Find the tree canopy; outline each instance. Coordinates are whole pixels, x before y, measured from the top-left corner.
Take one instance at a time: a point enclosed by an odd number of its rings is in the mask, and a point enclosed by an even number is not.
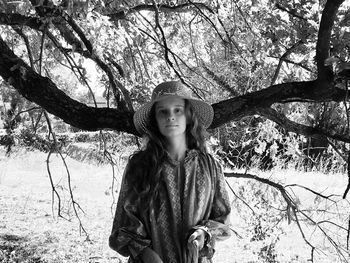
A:
[[[263,132],[274,138],[277,129],[323,140],[329,142],[348,166],[349,183],[341,199],[345,199],[350,189],[350,104],[349,100],[350,60],[350,2],[342,0],[296,0],[292,1],[270,0],[197,0],[131,0],[127,1],[107,0],[34,0],[14,1],[0,0],[0,87],[0,95],[11,98],[11,108],[15,108],[23,96],[26,100],[20,108],[7,112],[12,117],[7,126],[11,130],[19,120],[20,113],[38,111],[37,115],[31,115],[32,127],[36,128],[41,117],[49,113],[78,129],[90,131],[112,130],[139,136],[132,122],[133,112],[143,103],[148,100],[155,85],[166,80],[179,79],[193,90],[199,97],[212,103],[215,116],[210,129],[215,132],[224,127],[232,130],[236,123],[249,116],[257,116],[258,121],[268,119],[277,126],[265,126]],[[312,260],[315,248],[304,235],[299,223],[298,214],[323,232],[340,256],[347,261],[349,244],[349,227],[341,225],[329,222],[347,233],[346,245],[339,246],[324,230],[321,225],[301,210],[285,188],[280,184],[246,173],[232,173],[225,176],[257,180],[279,190],[287,206],[285,212],[289,220],[294,217],[306,243],[311,247]],[[59,200],[59,194],[53,182],[49,167],[50,149],[47,161],[52,190]],[[333,195],[326,196],[301,186],[319,197],[329,201]],[[105,150],[104,155],[114,165],[112,155]],[[79,210],[73,199],[72,190],[69,186],[74,209]],[[241,130],[235,137],[243,136],[246,130]],[[63,155],[59,153],[70,177]],[[258,133],[251,132],[252,137]],[[278,150],[276,145],[272,152]],[[258,152],[264,149],[257,147]]]
[[[182,1],[51,1],[30,0],[24,1],[0,1],[0,21],[1,27],[0,50],[0,76],[24,97],[73,126],[86,130],[110,129],[137,134],[132,122],[133,110],[148,97],[155,84],[168,79],[180,79],[201,97],[212,102],[215,113],[212,129],[249,115],[261,115],[277,123],[287,130],[309,136],[317,134],[345,142],[350,142],[348,101],[349,60],[350,14],[347,4],[340,0],[326,1],[302,0],[290,2],[286,1]],[[295,121],[286,108],[296,102],[321,104],[331,102],[344,103],[342,117],[344,121],[331,129],[325,126]],[[94,62],[99,76],[98,83],[108,101],[108,107],[102,108],[86,105],[73,96],[76,86],[69,86],[69,92],[63,92],[57,76],[65,77],[56,68],[70,68],[93,98],[95,89],[87,77],[89,70],[83,62],[88,60]]]

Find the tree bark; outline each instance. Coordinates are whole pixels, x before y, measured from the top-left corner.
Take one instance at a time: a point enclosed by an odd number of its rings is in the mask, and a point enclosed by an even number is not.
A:
[[[24,97],[42,107],[50,113],[62,119],[67,123],[78,128],[85,130],[91,130],[110,129],[135,134],[137,133],[132,120],[133,112],[110,108],[98,108],[90,107],[71,98],[62,91],[49,79],[38,74],[21,59],[12,52],[4,41],[0,37],[0,75],[20,93]]]

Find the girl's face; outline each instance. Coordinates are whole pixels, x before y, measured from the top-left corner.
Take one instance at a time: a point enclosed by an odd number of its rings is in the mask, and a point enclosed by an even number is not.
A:
[[[180,98],[174,97],[169,97],[160,101],[155,104],[155,116],[156,120],[160,133],[168,139],[173,139],[180,136],[185,140],[186,125],[187,123],[185,111],[185,100]]]

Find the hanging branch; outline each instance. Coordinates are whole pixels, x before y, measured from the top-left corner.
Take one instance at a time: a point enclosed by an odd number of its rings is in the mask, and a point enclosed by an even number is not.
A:
[[[113,157],[112,153],[108,150],[107,143],[106,139],[102,131],[100,131],[100,137],[102,141],[103,154],[104,158],[106,158],[111,167],[112,171],[111,193],[112,198],[112,202],[110,207],[111,211],[111,215],[114,216],[115,210],[116,199],[115,194],[115,183],[117,180],[115,171],[115,167],[118,167]]]
[[[197,16],[196,15],[194,16],[193,17],[188,24],[189,30],[190,40],[192,51],[196,60],[197,68],[200,65],[197,53],[193,39],[192,26],[193,21],[194,21]]]
[[[350,143],[350,134],[340,134],[333,130],[326,130],[320,127],[314,127],[301,124],[295,122],[288,119],[286,116],[271,108],[260,108],[262,109],[257,108],[256,113],[269,119],[280,125],[282,127],[289,131],[308,136],[316,135],[320,135],[337,140],[346,142]]]
[[[225,179],[226,183],[231,191],[236,197],[237,198],[241,201],[251,210],[253,215],[256,215],[256,212],[254,210],[244,199],[237,195],[227,180],[228,179]],[[226,177],[226,174],[225,175]]]
[[[47,25],[45,23],[42,33],[41,41],[40,46],[39,63],[39,67],[38,74],[41,75],[42,67],[43,51],[45,39],[45,37],[47,29]]]
[[[337,202],[329,198],[334,197],[340,196],[338,195],[333,194],[326,196],[311,189],[307,187],[297,184],[289,184],[284,186],[285,188],[290,187],[297,187],[302,188],[314,194],[315,195],[325,199],[327,199],[333,202]]]
[[[172,56],[173,58],[180,61],[189,71],[198,76],[210,82],[210,80],[206,78],[207,77],[201,75],[187,64],[185,61],[170,49],[168,47],[168,51]],[[146,35],[150,38],[157,44],[164,48],[164,44],[161,43],[156,39],[152,36],[146,31],[140,28],[139,27],[140,32]]]
[[[156,28],[158,28],[161,34],[162,38],[163,45],[164,49],[164,56],[167,63],[174,71],[175,73],[182,82],[184,82],[182,75],[176,70],[173,64],[169,58],[169,49],[168,47],[166,38],[163,29],[160,24],[159,19],[159,11],[158,6],[155,1],[156,0],[152,0],[152,2],[155,8],[155,18]]]
[[[307,245],[311,247],[311,258],[309,259],[312,263],[314,260],[314,255],[315,251],[323,252],[319,249],[318,249],[308,240],[301,226],[300,221],[298,214],[300,214],[313,224],[316,228],[320,230],[322,234],[326,237],[329,242],[334,248],[337,253],[346,261],[346,255],[342,252],[348,253],[344,248],[340,247],[321,225],[324,223],[328,223],[333,225],[340,229],[347,231],[347,248],[348,246],[350,224],[347,230],[345,227],[330,221],[325,220],[318,222],[314,220],[304,212],[300,210],[295,202],[288,192],[287,193],[286,187],[291,187],[295,186],[300,187],[326,200],[330,200],[335,203],[337,202],[329,198],[337,195],[331,195],[327,196],[317,192],[309,188],[295,184],[286,185],[284,186],[280,184],[274,182],[268,179],[262,178],[252,174],[242,173],[224,173],[225,177],[243,178],[250,179],[266,184],[278,190],[281,194],[284,200],[287,204],[287,213],[288,223],[290,223],[293,217],[301,234],[303,239]],[[233,190],[228,183],[232,192],[235,194]]]
[[[57,210],[57,214],[59,218],[62,218],[68,221],[69,220],[62,216],[61,211],[61,198],[59,194],[53,181],[51,172],[50,167],[50,159],[52,152],[53,154],[53,149],[50,149],[46,159],[46,166],[50,182],[51,188],[51,203],[52,215],[55,215],[54,210],[55,196],[57,197],[58,201]]]
[[[52,128],[51,122],[48,115],[46,111],[44,111],[44,116],[45,116],[48,127],[49,133],[48,137],[52,136],[53,144],[49,152],[48,159],[46,160],[49,160],[49,158],[53,152],[55,152],[59,154],[66,170],[67,176],[68,188],[70,196],[70,200],[72,205],[75,216],[78,219],[79,223],[79,228],[81,234],[81,230],[83,231],[86,237],[87,242],[88,241],[90,240],[89,235],[85,229],[80,218],[78,211],[78,209],[84,213],[85,213],[79,204],[75,200],[73,193],[71,182],[71,177],[69,169],[64,157],[63,156],[60,149],[56,136]],[[54,191],[56,195],[59,199],[60,200],[59,195],[55,189],[54,185],[53,184],[51,173],[49,167],[49,161],[47,161],[47,164],[52,191]],[[59,202],[59,206],[58,211],[60,212],[61,210],[60,201]]]
[[[349,217],[348,225],[347,234],[347,248],[349,251],[349,247],[350,235],[350,215]]]
[[[343,195],[343,199],[346,199],[348,193],[350,189],[350,151],[349,149],[348,158],[348,162],[347,166],[348,166],[347,168],[348,182],[346,189]]]
[[[53,5],[44,9],[41,8],[41,3],[36,0],[30,0],[33,6],[35,6],[38,14],[43,18],[52,16],[56,18],[53,21],[54,26],[59,30],[61,34],[68,43],[74,46],[74,51],[94,61],[106,74],[109,80],[115,96],[116,102],[119,108],[123,110],[133,111],[132,103],[129,94],[128,90],[119,82],[115,78],[110,69],[99,57],[93,49],[92,43],[88,40],[83,31],[75,21],[65,12],[57,6]],[[88,85],[83,75],[79,72],[85,84]],[[87,50],[84,51],[81,43],[82,41]],[[92,97],[96,107],[95,97],[92,93]],[[120,97],[120,90],[124,98],[123,97],[123,101]],[[67,26],[67,24],[73,29],[71,31]],[[76,33],[80,39],[80,40],[76,37],[74,33]],[[89,90],[92,89],[88,86]],[[63,50],[59,48],[61,51]]]
[[[93,99],[94,105],[97,109],[97,105],[94,93],[93,92],[84,75],[81,71],[79,66],[77,65],[75,61],[62,46],[56,38],[49,32],[47,32],[47,34],[50,39],[55,46],[62,52],[66,59],[69,64],[72,71],[76,76],[79,79],[74,69],[76,69],[77,70],[81,80],[84,82],[88,89],[91,97]]]
[[[209,23],[214,29],[217,34],[224,44],[231,43],[235,47],[238,52],[238,55],[248,64],[250,64],[244,56],[242,56],[243,53],[238,43],[232,39],[232,38],[227,31],[223,23],[218,15],[219,14],[216,14],[216,18],[217,18],[220,24],[224,31],[227,38],[227,40],[223,37],[214,23],[201,9],[197,7],[197,4],[189,0],[189,2],[195,6],[198,10],[202,17],[209,22]],[[208,10],[210,13],[215,14],[215,12],[211,9],[208,7],[205,9]]]
[[[301,234],[303,239],[308,246],[310,246],[311,250],[311,258],[307,261],[314,262],[314,253],[316,249],[316,247],[312,245],[306,237],[304,232],[299,221],[299,218],[298,218],[296,210],[293,210],[294,216],[295,216],[295,220],[297,224],[299,230]]]
[[[349,251],[345,251],[345,249],[343,249],[345,253],[349,254],[347,256],[342,252],[342,248],[340,247],[339,246],[336,241],[327,234],[326,230],[321,227],[319,223],[319,222],[314,221],[311,217],[305,214],[304,212],[300,211],[299,210],[300,214],[301,214],[318,229],[320,230],[334,248],[339,255],[343,258],[344,262],[350,262],[346,259],[348,259],[350,255]],[[340,229],[344,229],[342,226]]]
[[[349,92],[348,85],[348,81],[346,81],[346,97],[344,98],[344,102],[343,102],[345,106],[347,121],[347,130],[349,134],[350,132],[350,111],[347,107],[347,103]],[[350,150],[349,148],[347,164],[348,179],[348,183],[345,191],[343,197],[345,199],[350,189]],[[350,218],[349,221],[350,223]]]
[[[71,177],[69,169],[65,160],[65,159],[60,151],[58,151],[59,156],[60,156],[66,170],[67,176],[68,187],[69,191],[70,197],[71,202],[76,219],[77,218],[79,222],[79,228],[80,232],[82,230],[84,233],[86,237],[86,241],[90,241],[89,235],[85,229],[83,225],[80,217],[78,211],[78,209],[84,213],[82,214],[85,214],[84,210],[81,207],[75,200],[73,193],[71,182]]]
[[[287,204],[287,207],[286,212],[287,210],[288,223],[290,223],[294,209],[298,207],[293,199],[285,189],[284,186],[269,180],[270,179],[261,178],[255,175],[244,173],[225,173],[225,177],[231,178],[229,177],[252,179],[262,183],[267,184],[277,189],[281,194],[283,198]]]

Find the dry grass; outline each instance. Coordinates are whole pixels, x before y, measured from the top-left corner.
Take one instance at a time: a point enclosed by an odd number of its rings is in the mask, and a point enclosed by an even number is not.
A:
[[[111,193],[112,171],[109,165],[92,165],[75,161],[69,158],[66,159],[71,173],[75,198],[86,213],[80,213],[83,225],[89,234],[89,241],[84,234],[79,234],[79,224],[69,204],[69,196],[67,190],[67,175],[61,160],[54,155],[50,164],[55,183],[61,186],[60,191],[65,213],[63,214],[69,221],[56,217],[57,209],[56,202],[52,214],[51,189],[46,168],[46,154],[38,152],[29,152],[19,151],[8,159],[1,150],[0,160],[0,262],[126,262],[125,258],[120,257],[108,247],[107,241],[113,218],[113,197]],[[226,263],[241,262],[251,263],[256,262],[306,262],[310,257],[310,250],[303,240],[295,224],[288,225],[285,219],[275,225],[275,216],[282,213],[264,205],[258,192],[268,193],[276,200],[266,203],[272,203],[277,207],[284,205],[279,196],[266,186],[245,180],[231,178],[229,182],[236,194],[244,196],[260,217],[253,216],[241,201],[232,195],[233,204],[232,223],[233,228],[240,236],[233,235],[229,240],[219,243],[214,262]],[[265,174],[260,175],[285,184],[294,183],[307,186],[323,193],[331,193],[342,194],[346,184],[346,175],[325,175],[318,173],[300,173],[276,170]],[[322,249],[315,255],[315,262],[341,262],[332,248],[310,224],[305,224],[305,231],[310,239]],[[305,209],[327,205],[303,189],[294,189]],[[260,221],[262,229],[261,239],[251,240]],[[349,210],[348,202],[342,201],[338,205],[347,209],[340,217],[348,217]],[[343,231],[337,234],[339,240],[345,240],[346,236]],[[117,171],[117,189],[121,171]],[[330,204],[327,209],[336,211]],[[313,214],[321,219],[322,214]]]

